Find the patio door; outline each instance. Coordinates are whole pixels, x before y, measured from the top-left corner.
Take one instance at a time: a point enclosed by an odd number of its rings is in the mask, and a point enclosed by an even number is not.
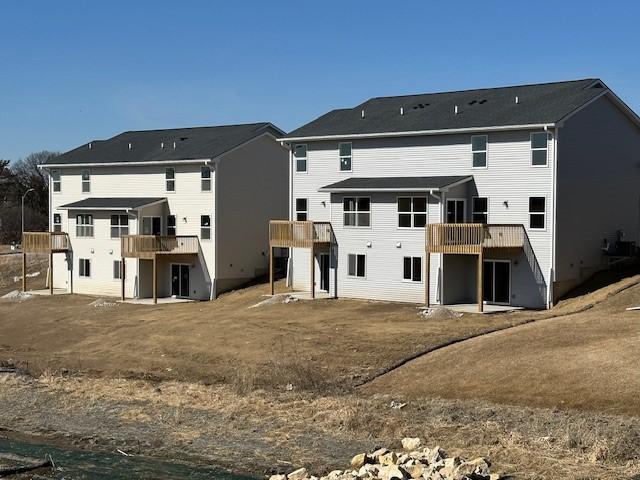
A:
[[[329,292],[330,267],[330,258],[329,254],[320,254],[319,260],[320,270],[320,290],[324,291]]]
[[[453,199],[447,199],[446,206],[446,213],[447,223],[465,223],[466,213],[466,199]]]
[[[147,216],[142,218],[142,235],[162,235],[162,226],[161,217],[157,216]]]
[[[484,296],[483,300],[488,303],[506,305],[510,305],[511,289],[511,264],[509,260],[485,260],[483,268],[484,292]]]
[[[189,274],[190,266],[187,264],[171,264],[171,296],[185,298],[189,298]]]

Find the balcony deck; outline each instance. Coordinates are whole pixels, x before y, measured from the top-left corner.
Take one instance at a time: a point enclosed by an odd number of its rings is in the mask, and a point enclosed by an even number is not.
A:
[[[332,238],[331,222],[298,221],[272,220],[269,224],[269,241],[271,247],[290,248],[314,248],[317,246],[330,246]]]
[[[127,258],[153,259],[157,255],[197,255],[199,252],[199,241],[197,236],[169,236],[147,235],[123,235],[121,238],[121,257]]]
[[[526,234],[522,224],[480,224],[466,223],[464,224],[431,224],[427,226],[426,245],[429,253],[457,254],[466,254],[479,255],[486,249],[515,249],[524,247]]]
[[[22,237],[22,249],[23,253],[37,253],[41,254],[60,253],[66,252],[71,249],[68,234],[65,232],[23,232]]]

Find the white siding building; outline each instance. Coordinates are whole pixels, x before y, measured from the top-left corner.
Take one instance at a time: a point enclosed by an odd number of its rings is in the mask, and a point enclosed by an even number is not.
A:
[[[535,308],[542,308],[613,259],[633,254],[640,230],[640,122],[637,116],[598,79],[578,81],[399,97],[374,98],[352,109],[334,110],[279,139],[290,147],[290,222],[316,222],[313,247],[295,238],[303,224],[291,223],[289,241],[283,229],[276,235],[272,225],[272,246],[304,247],[291,249],[289,280],[296,290],[318,289],[335,296],[425,303],[444,304],[483,302]],[[330,222],[330,242],[326,242],[318,222]]]
[[[65,255],[53,255],[53,287],[80,293],[133,298],[179,297],[204,300],[265,274],[268,267],[268,233],[265,225],[268,219],[287,214],[288,152],[275,138],[283,133],[269,123],[150,131],[126,132],[106,141],[94,141],[64,154],[44,166],[50,173],[50,223],[52,232],[67,232],[68,240]]]

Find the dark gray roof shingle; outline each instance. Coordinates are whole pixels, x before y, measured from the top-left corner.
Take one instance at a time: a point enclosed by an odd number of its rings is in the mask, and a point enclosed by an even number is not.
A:
[[[320,191],[374,191],[378,190],[393,191],[418,191],[439,190],[450,186],[457,183],[471,180],[472,176],[431,176],[429,177],[354,177],[319,188]]]
[[[105,198],[93,197],[60,206],[59,208],[64,209],[115,209],[119,210],[140,208],[140,207],[167,200],[163,197],[157,197],[153,198],[147,197],[113,197]]]
[[[49,163],[56,164],[116,163],[202,159],[214,158],[258,136],[268,132],[275,136],[280,136],[284,133],[269,122],[251,124],[140,131],[131,131],[122,133],[110,139],[91,142],[91,149],[88,143],[52,159]],[[132,148],[128,149],[131,142]],[[164,148],[160,145],[164,142]]]
[[[373,98],[353,108],[334,110],[287,134],[285,138],[362,134],[394,133],[433,130],[540,124],[554,123],[603,92],[604,85],[597,78],[572,81],[438,93]],[[453,111],[458,105],[458,115]],[[402,107],[405,114],[399,114]],[[519,102],[514,101],[517,95]]]

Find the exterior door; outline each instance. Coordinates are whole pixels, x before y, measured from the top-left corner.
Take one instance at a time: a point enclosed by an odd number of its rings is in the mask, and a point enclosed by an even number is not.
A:
[[[162,235],[162,226],[161,217],[153,216],[155,217],[143,217],[142,232],[143,235]]]
[[[320,254],[320,290],[324,291],[329,292],[330,267],[330,258],[329,254]]]
[[[187,298],[189,297],[189,272],[190,268],[189,265],[183,264],[171,264],[171,296]]]
[[[484,292],[484,296],[483,300],[488,303],[510,305],[511,289],[511,263],[507,260],[488,260],[484,262],[483,270]]]
[[[465,223],[466,200],[462,199],[447,199],[447,207],[446,211],[447,223]]]

